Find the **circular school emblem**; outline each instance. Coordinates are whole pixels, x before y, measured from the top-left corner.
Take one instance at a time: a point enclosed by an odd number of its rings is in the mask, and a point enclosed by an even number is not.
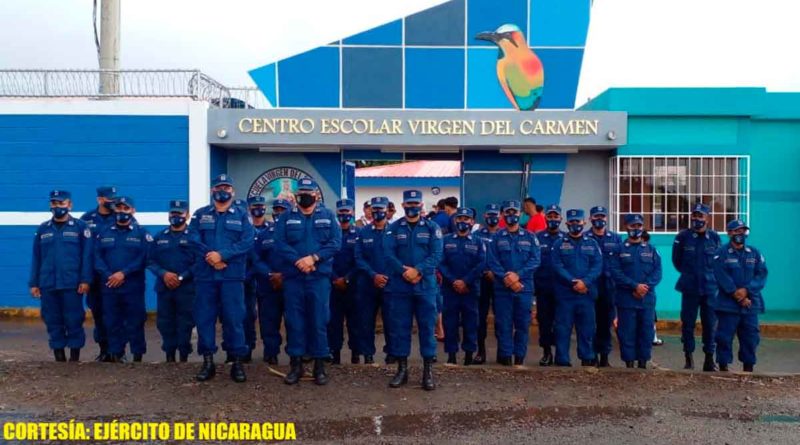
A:
[[[264,172],[255,179],[248,190],[248,197],[260,196],[264,196],[268,203],[276,199],[285,199],[294,205],[298,181],[304,178],[315,179],[303,170],[291,167],[277,167]],[[317,192],[321,200],[323,200],[322,190],[317,185]]]

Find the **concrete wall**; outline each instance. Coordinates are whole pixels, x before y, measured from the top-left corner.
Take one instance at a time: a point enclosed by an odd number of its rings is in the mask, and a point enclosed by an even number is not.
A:
[[[597,205],[609,206],[609,172],[608,165],[610,152],[583,151],[576,154],[568,155],[567,165],[562,188],[560,206],[565,210],[569,208],[580,208],[585,210],[588,218],[588,210]]]

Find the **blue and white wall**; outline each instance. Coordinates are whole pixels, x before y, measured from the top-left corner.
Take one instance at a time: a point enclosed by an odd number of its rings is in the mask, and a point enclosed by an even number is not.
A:
[[[189,199],[193,209],[208,203],[209,157],[206,136],[206,103],[183,100],[129,100],[99,101],[58,99],[54,100],[0,100],[0,236],[0,307],[37,307],[39,302],[29,296],[27,286],[31,256],[32,236],[37,225],[50,218],[48,194],[51,189],[67,189],[73,194],[73,214],[77,216],[96,207],[95,189],[98,185],[115,184],[120,193],[134,197],[137,205],[137,219],[152,232],[164,227],[167,219],[167,202],[171,199]],[[148,290],[148,308],[155,308],[154,294]]]

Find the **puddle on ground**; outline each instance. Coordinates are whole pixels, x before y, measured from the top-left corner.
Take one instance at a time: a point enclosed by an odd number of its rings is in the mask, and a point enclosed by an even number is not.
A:
[[[800,423],[800,416],[786,415],[763,415],[758,417],[757,421],[761,422],[770,423]]]

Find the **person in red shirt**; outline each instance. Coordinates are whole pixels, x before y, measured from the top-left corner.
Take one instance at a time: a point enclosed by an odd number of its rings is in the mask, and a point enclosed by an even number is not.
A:
[[[526,230],[535,233],[545,229],[547,225],[543,213],[538,208],[535,199],[531,197],[526,197],[523,202],[523,212],[528,215],[528,219],[525,225]]]

